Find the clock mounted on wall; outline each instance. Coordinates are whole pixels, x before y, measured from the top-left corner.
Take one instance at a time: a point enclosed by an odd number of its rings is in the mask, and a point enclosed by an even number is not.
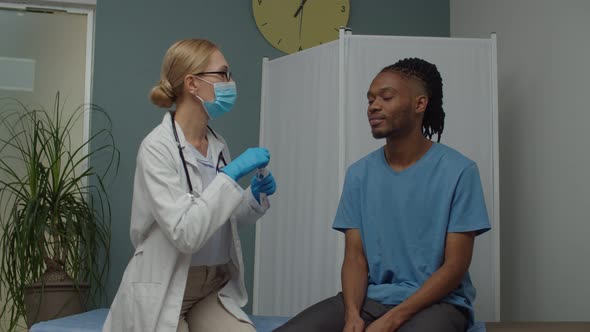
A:
[[[286,53],[292,53],[337,39],[339,34],[339,27],[347,25],[350,11],[350,0],[253,0],[252,3],[254,16],[257,27],[267,41],[276,48]]]

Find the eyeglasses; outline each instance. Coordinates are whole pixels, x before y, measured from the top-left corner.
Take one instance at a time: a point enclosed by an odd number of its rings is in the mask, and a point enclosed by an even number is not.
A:
[[[211,71],[209,72],[203,72],[195,74],[193,75],[217,75],[229,82],[232,78],[232,73],[229,71]]]

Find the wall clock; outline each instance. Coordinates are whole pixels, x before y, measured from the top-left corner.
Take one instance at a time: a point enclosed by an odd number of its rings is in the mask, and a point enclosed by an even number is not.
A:
[[[292,53],[337,39],[339,34],[339,27],[347,25],[350,12],[350,0],[253,0],[252,4],[254,17],[257,27],[267,41],[276,48],[286,53]]]

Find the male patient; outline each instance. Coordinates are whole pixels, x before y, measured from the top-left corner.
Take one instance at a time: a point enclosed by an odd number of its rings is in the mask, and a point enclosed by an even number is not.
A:
[[[475,237],[490,229],[478,169],[475,163],[450,147],[430,141],[433,135],[438,135],[438,142],[443,131],[445,114],[442,107],[442,79],[435,65],[420,59],[412,58],[402,60],[383,69],[373,80],[367,93],[368,105],[367,117],[374,138],[386,138],[386,145],[369,154],[349,167],[333,228],[345,233],[345,256],[342,268],[342,293],[316,304],[301,313],[275,331],[336,332],[386,331],[413,332],[464,332],[473,324],[473,304],[475,293],[468,271],[472,256]]]

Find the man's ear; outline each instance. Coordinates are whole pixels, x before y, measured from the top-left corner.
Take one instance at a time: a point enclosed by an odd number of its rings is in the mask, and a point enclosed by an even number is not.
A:
[[[184,86],[184,90],[189,92],[191,95],[195,95],[200,87],[200,83],[198,79],[196,79],[196,77],[192,75],[186,75],[184,78],[183,84]]]
[[[420,95],[415,98],[415,112],[418,114],[423,114],[425,111],[427,107],[429,99],[428,100],[428,96],[424,95]]]

